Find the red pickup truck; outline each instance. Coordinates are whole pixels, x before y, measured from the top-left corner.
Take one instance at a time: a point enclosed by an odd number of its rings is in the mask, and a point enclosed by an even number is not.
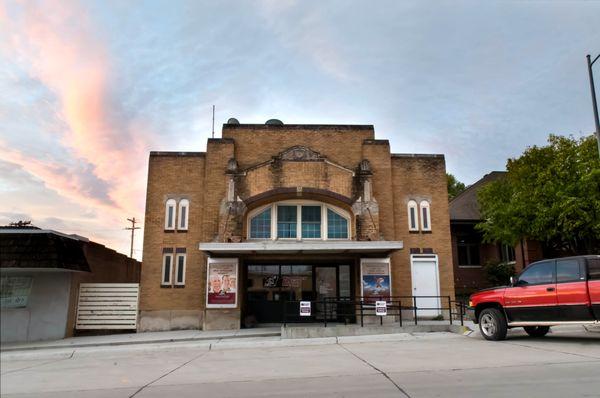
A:
[[[540,337],[548,333],[550,326],[565,324],[600,324],[600,255],[582,256],[545,260],[530,264],[516,277],[512,277],[509,286],[486,289],[470,295],[469,306],[472,311],[474,323],[478,323],[482,335],[488,340],[501,340],[505,338],[508,328],[523,327],[530,336]]]

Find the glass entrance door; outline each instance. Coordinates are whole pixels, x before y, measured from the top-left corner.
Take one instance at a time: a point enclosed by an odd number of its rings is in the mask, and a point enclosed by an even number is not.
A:
[[[315,286],[317,303],[316,310],[316,319],[324,319],[325,317],[329,320],[333,320],[337,317],[336,304],[324,304],[318,302],[330,298],[338,298],[337,273],[337,267],[333,266],[317,266],[315,269]]]

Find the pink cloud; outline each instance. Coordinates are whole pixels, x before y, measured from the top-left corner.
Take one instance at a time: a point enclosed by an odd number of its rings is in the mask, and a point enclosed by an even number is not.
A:
[[[68,170],[66,166],[49,160],[43,160],[32,156],[28,156],[18,151],[8,147],[0,140],[0,159],[20,167],[29,173],[43,181],[46,186],[83,207],[99,208],[117,215],[121,214],[122,210],[119,205],[114,203],[90,194],[85,184],[77,173]]]
[[[85,195],[87,188],[81,185],[83,181],[70,178],[61,165],[42,161],[24,155],[14,150],[6,152],[1,157],[20,165],[26,170],[42,179],[49,186],[68,198],[85,201],[90,204],[107,207],[122,217],[140,214],[143,210],[147,151],[150,146],[147,131],[137,123],[118,117],[118,107],[109,94],[111,78],[111,58],[101,39],[92,34],[91,24],[85,10],[70,2],[58,1],[42,3],[21,3],[8,18],[9,11],[0,9],[0,23],[9,26],[10,36],[9,49],[30,74],[52,91],[59,100],[60,108],[56,111],[67,127],[59,138],[61,142],[77,160],[82,160],[92,166],[94,175],[108,184],[109,203]]]

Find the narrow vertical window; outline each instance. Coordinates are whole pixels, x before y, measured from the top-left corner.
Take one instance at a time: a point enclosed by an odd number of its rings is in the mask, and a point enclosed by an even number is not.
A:
[[[174,199],[170,199],[166,201],[165,216],[165,230],[174,230],[175,228],[175,224],[176,202]]]
[[[418,218],[417,205],[416,201],[412,200],[410,200],[407,205],[408,215],[409,231],[418,231],[419,228],[418,223]]]
[[[301,209],[302,214],[301,215],[302,219],[301,222],[302,234],[302,238],[315,239],[321,238],[321,216],[322,210],[321,206],[302,206]]]
[[[171,285],[172,264],[173,254],[169,253],[165,253],[163,256],[162,280],[161,283],[163,285]]]
[[[176,262],[175,277],[175,285],[185,285],[185,278],[186,258],[186,254],[184,253],[181,253],[177,254]]]
[[[189,201],[186,199],[182,199],[179,203],[179,220],[178,229],[181,230],[187,230],[188,228],[188,221],[189,205]]]
[[[431,231],[430,205],[429,202],[424,200],[420,202],[421,216],[422,217],[421,222],[422,230],[425,231]]]
[[[277,206],[277,238],[297,238],[297,206],[282,206]]]

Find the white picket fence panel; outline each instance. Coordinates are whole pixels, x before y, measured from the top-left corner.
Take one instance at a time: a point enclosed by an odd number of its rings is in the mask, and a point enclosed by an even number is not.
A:
[[[86,329],[90,330],[95,329],[137,329],[137,321],[139,297],[139,284],[133,283],[80,283],[77,313],[76,329],[82,330]]]

